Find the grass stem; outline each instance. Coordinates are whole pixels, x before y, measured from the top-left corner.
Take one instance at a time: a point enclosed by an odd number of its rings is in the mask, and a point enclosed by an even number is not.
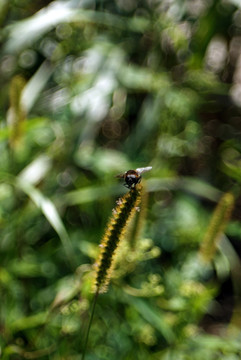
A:
[[[95,308],[97,300],[99,293],[99,289],[97,289],[95,293],[95,295],[93,301],[91,313],[87,330],[86,337],[84,345],[84,349],[83,351],[81,360],[83,360],[85,359],[85,355],[87,347],[88,341],[90,330],[92,324]]]

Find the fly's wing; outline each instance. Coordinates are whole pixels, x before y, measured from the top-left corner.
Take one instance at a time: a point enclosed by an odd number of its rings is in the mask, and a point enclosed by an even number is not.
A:
[[[145,172],[149,171],[153,168],[150,166],[149,167],[139,168],[136,169],[136,171],[140,174],[144,173]]]
[[[122,178],[123,179],[125,174],[119,174],[114,176],[117,178]]]

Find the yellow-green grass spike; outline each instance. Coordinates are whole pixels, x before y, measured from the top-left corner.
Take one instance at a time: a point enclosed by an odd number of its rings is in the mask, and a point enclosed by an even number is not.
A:
[[[126,231],[127,225],[129,221],[134,213],[140,202],[141,194],[141,187],[142,186],[138,185],[133,188],[124,196],[117,201],[117,205],[109,222],[105,232],[100,246],[101,250],[97,262],[96,266],[97,266],[95,282],[95,291],[102,293],[106,291],[110,280],[111,272],[113,268],[116,250],[121,239]]]
[[[233,194],[228,192],[223,195],[214,211],[207,230],[200,248],[200,255],[202,259],[206,262],[212,261],[214,255],[216,251],[217,245],[222,233],[224,232],[230,218],[234,205],[235,199]]]
[[[10,109],[8,119],[10,130],[11,130],[10,135],[10,146],[13,147],[17,144],[20,139],[23,131],[23,125],[25,118],[25,111],[23,108],[21,101],[21,95],[25,85],[25,79],[18,75],[13,78],[11,83],[9,92],[10,104]]]
[[[144,185],[142,180],[141,198],[140,205],[140,210],[133,220],[130,229],[131,230],[129,235],[130,241],[130,247],[133,251],[134,250],[137,244],[137,242],[141,235],[141,233],[143,229],[143,225],[145,222],[146,217],[147,213],[147,207],[149,195],[146,189],[145,182]]]

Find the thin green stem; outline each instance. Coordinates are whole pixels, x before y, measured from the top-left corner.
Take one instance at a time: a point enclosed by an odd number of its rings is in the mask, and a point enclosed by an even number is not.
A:
[[[91,314],[90,318],[86,335],[85,344],[84,342],[84,347],[81,360],[84,360],[87,347],[88,340],[91,326],[92,324],[95,308],[97,300],[99,293],[99,288],[97,288],[93,301],[92,307]]]

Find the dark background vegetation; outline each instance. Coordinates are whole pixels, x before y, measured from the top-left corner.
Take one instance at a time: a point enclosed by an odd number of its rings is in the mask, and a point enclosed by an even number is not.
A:
[[[137,239],[133,242],[134,230],[130,231],[131,248],[124,241],[109,290],[99,297],[90,336],[86,359],[123,359],[208,360],[215,359],[238,360],[241,356],[241,267],[240,260],[241,212],[240,208],[241,140],[241,14],[239,0],[168,0],[64,1],[0,0],[1,44],[0,73],[0,284],[0,350],[2,359],[80,359],[92,296],[92,269],[105,226],[117,198],[127,191],[113,175],[138,167],[152,166],[153,170],[145,175],[146,197]],[[199,261],[199,249],[213,211],[221,195],[232,190],[237,199],[231,220],[211,262],[206,264]]]

